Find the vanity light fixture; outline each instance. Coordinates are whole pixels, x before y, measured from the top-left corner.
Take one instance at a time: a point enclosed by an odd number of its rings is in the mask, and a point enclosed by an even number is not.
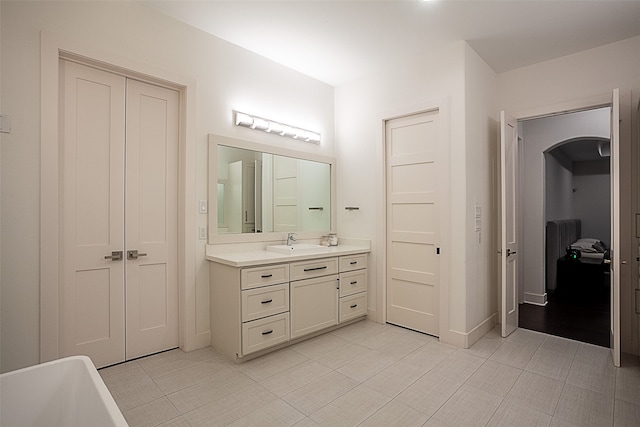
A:
[[[263,131],[270,133],[292,138],[297,140],[316,144],[320,143],[321,138],[319,133],[284,124],[270,120],[240,112],[234,110],[235,118],[235,125]]]

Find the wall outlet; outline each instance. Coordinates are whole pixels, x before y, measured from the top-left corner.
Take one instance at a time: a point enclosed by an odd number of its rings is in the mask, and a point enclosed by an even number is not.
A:
[[[199,229],[199,239],[202,240],[206,240],[207,238],[207,227],[205,226],[200,226]]]
[[[200,200],[199,203],[199,212],[202,213],[207,213],[208,211],[208,205],[207,200]]]

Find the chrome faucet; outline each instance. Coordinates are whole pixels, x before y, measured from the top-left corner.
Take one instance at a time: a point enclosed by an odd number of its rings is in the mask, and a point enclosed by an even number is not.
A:
[[[287,243],[286,241],[287,246],[291,246],[294,244],[292,243],[296,241],[296,233],[290,232],[292,233],[288,233],[287,238]]]

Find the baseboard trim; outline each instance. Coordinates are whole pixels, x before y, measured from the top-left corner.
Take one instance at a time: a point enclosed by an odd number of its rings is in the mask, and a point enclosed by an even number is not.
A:
[[[465,335],[465,339],[464,348],[469,348],[491,330],[498,324],[498,313],[495,313],[489,317],[482,322]]]
[[[547,293],[542,294],[526,293],[525,291],[524,296],[524,303],[526,303],[541,306],[546,306],[547,304]]]

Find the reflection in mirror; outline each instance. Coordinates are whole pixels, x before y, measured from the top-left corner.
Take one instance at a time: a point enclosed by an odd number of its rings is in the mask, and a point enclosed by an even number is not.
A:
[[[222,145],[217,145],[217,174],[218,192],[217,196],[218,234],[231,233],[264,233],[298,231],[317,231],[326,232],[331,229],[331,164]]]

